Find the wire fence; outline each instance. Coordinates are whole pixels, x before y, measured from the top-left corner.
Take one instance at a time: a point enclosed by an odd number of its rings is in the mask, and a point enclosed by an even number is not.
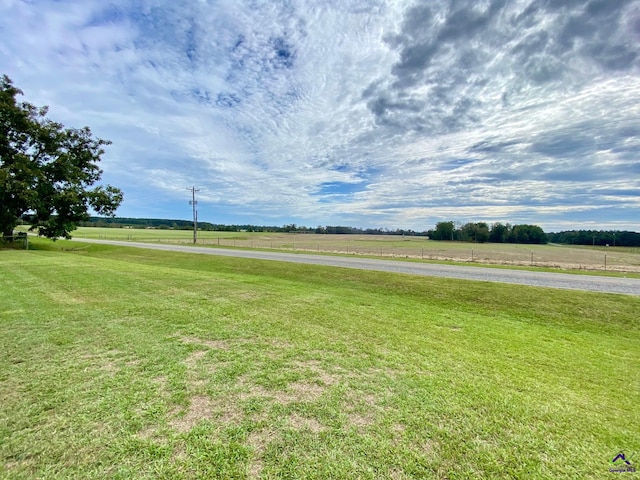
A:
[[[5,247],[14,248],[19,248],[28,249],[29,245],[28,234],[25,232],[19,232],[15,234],[17,235],[2,237],[4,236],[0,236],[0,244]]]
[[[569,246],[551,246],[500,244],[468,244],[460,242],[412,241],[363,241],[341,240],[319,241],[301,236],[283,239],[279,237],[273,239],[257,238],[231,238],[222,236],[198,238],[197,245],[202,246],[272,250],[304,253],[354,255],[378,258],[462,262],[479,264],[525,266],[546,268],[633,272],[640,272],[640,248],[609,247],[593,248],[577,248]],[[135,242],[193,245],[193,239],[173,237],[161,238],[132,235],[113,237],[99,235],[100,239],[123,240]]]

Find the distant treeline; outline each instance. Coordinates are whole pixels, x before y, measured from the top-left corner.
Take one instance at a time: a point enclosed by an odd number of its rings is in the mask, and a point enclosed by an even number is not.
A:
[[[554,243],[580,245],[613,246],[618,246],[635,247],[640,246],[640,233],[628,231],[617,231],[573,230],[547,234],[549,241]]]
[[[450,221],[437,223],[434,229],[419,232],[409,229],[400,229],[392,230],[381,228],[363,228],[340,226],[326,226],[308,227],[291,224],[280,226],[232,225],[215,224],[207,222],[198,222],[198,231],[233,231],[290,233],[395,235],[422,236],[435,240],[474,242],[537,244],[553,243],[583,245],[640,246],[640,233],[625,231],[594,231],[590,230],[566,231],[555,233],[545,233],[538,225],[513,225],[498,222],[490,225],[483,222],[460,224]],[[112,218],[98,217],[91,217],[87,222],[79,222],[79,226],[123,228],[143,228],[185,230],[190,230],[194,227],[192,221],[182,220],[135,218],[116,217]]]
[[[193,229],[193,222],[184,220],[160,219],[137,218],[115,217],[92,217],[87,221],[79,222],[77,226],[86,227],[133,228],[174,229],[177,230],[188,230]],[[198,230],[216,230],[215,225],[207,222],[198,222]]]
[[[363,229],[355,227],[335,226],[326,226],[308,227],[291,224],[280,226],[260,226],[245,224],[240,225],[236,224],[232,225],[215,224],[207,222],[198,222],[198,231],[232,231],[294,233],[339,234],[364,234],[387,235],[427,235],[427,233],[403,229],[391,230],[379,228],[373,228]],[[87,227],[136,228],[170,229],[179,230],[193,230],[193,222],[185,220],[134,218],[116,217],[112,218],[100,217],[92,217],[87,221],[78,223],[79,226]]]
[[[430,230],[426,233],[432,240],[444,240],[501,243],[536,244],[554,243],[561,244],[606,246],[622,246],[631,247],[640,246],[640,233],[627,231],[607,231],[581,230],[565,231],[554,233],[545,233],[538,225],[515,225],[494,223],[490,226],[485,223],[468,223],[457,228],[454,222],[438,222],[435,230]]]

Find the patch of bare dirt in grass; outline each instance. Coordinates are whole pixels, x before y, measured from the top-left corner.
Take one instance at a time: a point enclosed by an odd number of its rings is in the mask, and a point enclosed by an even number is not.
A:
[[[13,461],[9,461],[4,464],[7,471],[21,469],[25,469],[34,470],[36,463],[36,459],[30,456],[20,460]],[[5,478],[11,478],[10,476]]]
[[[273,397],[273,393],[256,383],[251,381],[244,376],[242,376],[237,379],[236,386],[241,388],[243,390],[237,394],[237,398],[241,400],[248,400],[253,399],[257,397]]]
[[[313,360],[301,361],[294,362],[294,366],[301,370],[305,370],[314,374],[317,380],[319,380],[324,386],[332,386],[340,383],[344,378],[344,372],[337,373],[329,372],[322,367],[320,362]]]
[[[252,479],[256,479],[260,478],[264,467],[264,463],[263,458],[267,445],[276,439],[276,434],[274,431],[265,429],[266,430],[257,430],[249,434],[246,440],[246,444],[252,449],[253,453],[252,457],[249,463],[248,474],[248,478]]]
[[[283,349],[287,349],[292,347],[291,343],[281,339],[270,339],[265,341],[265,342],[274,347],[277,347]]]
[[[324,373],[325,371],[322,366],[321,362],[314,360],[308,360],[304,361],[296,361],[292,364],[295,366],[303,369],[307,369],[315,373]]]
[[[371,425],[375,422],[375,416],[369,412],[364,414],[355,412],[351,412],[347,414],[346,428],[354,428],[360,433],[364,433],[367,427]]]
[[[184,361],[185,365],[190,368],[194,368],[197,362],[200,360],[206,355],[207,351],[205,350],[199,350],[192,352]]]
[[[378,377],[383,376],[391,379],[395,378],[405,370],[401,369],[393,368],[389,367],[381,368],[376,367],[372,367],[364,371],[364,375],[371,377]]]
[[[402,424],[397,423],[392,425],[390,429],[390,433],[392,434],[393,438],[392,443],[396,446],[400,445],[403,441],[405,434],[406,430],[406,426]]]
[[[359,408],[364,408],[370,410],[380,408],[379,405],[381,401],[381,397],[372,393],[353,390],[348,392],[345,398],[346,403],[345,408],[348,410],[355,410]]]
[[[263,461],[261,456],[256,456],[250,461],[249,465],[248,478],[251,479],[257,479],[261,478],[261,474],[264,467]]]
[[[203,360],[209,351],[216,350],[227,350],[230,346],[228,341],[217,341],[203,340],[191,337],[181,337],[182,342],[205,348],[192,351],[183,361],[187,369],[187,382],[189,386],[196,390],[203,388],[207,384],[207,380],[202,377],[215,372],[218,366],[213,364],[207,365]]]
[[[191,403],[186,413],[182,416],[175,416],[170,422],[170,426],[181,433],[185,433],[191,430],[199,421],[209,419],[213,416],[213,405],[210,398],[206,396],[196,396],[191,398]]]
[[[186,344],[195,345],[215,350],[227,350],[244,345],[249,345],[261,347],[261,353],[270,358],[281,358],[280,351],[293,347],[290,343],[279,339],[256,339],[238,338],[219,340],[211,340],[203,339],[191,336],[183,336],[178,334],[177,336],[180,341]]]
[[[188,432],[196,426],[199,422],[207,420],[211,421],[223,428],[229,425],[240,423],[245,417],[244,412],[240,409],[236,403],[228,399],[222,401],[214,402],[210,397],[202,395],[191,397],[191,402],[185,413],[181,415],[181,412],[179,408],[174,409],[170,414],[172,418],[169,423],[171,427],[179,432],[184,433]]]
[[[400,435],[404,435],[404,434],[406,431],[406,426],[402,424],[397,423],[397,424],[392,425],[391,430],[394,434]]]
[[[237,404],[238,403],[228,400],[224,404],[218,406],[219,414],[217,418],[218,422],[223,425],[238,424],[245,418],[245,414]]]
[[[242,400],[247,400],[259,397],[264,397],[271,398],[282,404],[288,404],[294,402],[316,401],[327,389],[327,387],[334,384],[336,380],[332,377],[325,377],[324,380],[319,378],[320,382],[312,381],[299,381],[288,384],[284,390],[269,390],[243,376],[237,380],[236,385],[242,389],[238,394],[238,398]]]
[[[146,426],[137,433],[136,436],[141,439],[146,440],[158,441],[162,439],[158,432],[157,426],[153,425]]]
[[[380,399],[374,394],[355,391],[351,391],[346,395],[343,410],[346,416],[344,428],[355,428],[359,433],[363,433],[367,427],[375,423],[376,419],[376,413],[382,409],[379,405]]]
[[[179,442],[175,447],[172,452],[171,456],[171,460],[175,463],[176,462],[181,462],[185,461],[188,457],[186,446],[183,442]]]
[[[389,474],[389,478],[392,480],[410,480],[415,477],[413,477],[405,473],[402,469],[398,468],[392,468]]]
[[[157,386],[157,390],[161,397],[166,398],[170,397],[170,392],[168,386],[168,379],[165,375],[153,378],[152,381]]]
[[[294,414],[289,417],[288,422],[290,426],[297,430],[308,430],[316,434],[321,432],[325,430],[325,426],[315,419],[308,417],[304,417],[297,414]]]
[[[439,442],[435,439],[427,438],[420,444],[418,450],[422,453],[428,456],[432,457],[436,456],[439,448]]]
[[[86,361],[92,366],[89,368],[94,368],[113,376],[124,368],[131,368],[139,366],[141,363],[140,359],[132,357],[132,355],[117,349],[108,350],[94,353],[87,353],[80,356],[81,359]]]
[[[326,390],[326,387],[315,383],[300,381],[289,384],[286,391],[281,391],[276,394],[275,397],[279,402],[285,404],[295,402],[309,402],[318,400]]]
[[[268,390],[257,384],[249,382],[245,379],[238,380],[237,385],[242,387],[243,390],[237,394],[237,398],[241,400],[247,400],[254,399],[258,397],[267,398],[271,398],[280,404],[285,405],[296,402],[301,402],[316,401],[325,392],[326,387],[318,384],[306,382],[295,382],[288,385],[285,390]]]

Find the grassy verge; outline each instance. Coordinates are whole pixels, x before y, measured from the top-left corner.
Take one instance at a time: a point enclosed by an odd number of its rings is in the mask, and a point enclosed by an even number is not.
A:
[[[608,474],[617,451],[640,452],[640,350],[639,299],[634,297],[552,290],[280,263],[94,245],[75,251],[2,251],[0,262],[0,477],[19,478],[599,478]],[[54,250],[65,245],[35,242]]]

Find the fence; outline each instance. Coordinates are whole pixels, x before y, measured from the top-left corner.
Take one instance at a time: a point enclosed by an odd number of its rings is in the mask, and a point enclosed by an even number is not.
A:
[[[0,245],[12,247],[24,248],[25,250],[28,249],[29,243],[28,238],[28,234],[25,232],[17,232],[15,235],[7,237],[0,236]]]
[[[554,245],[487,244],[473,244],[461,242],[443,242],[431,241],[417,237],[404,239],[392,236],[371,238],[348,238],[344,235],[297,236],[285,235],[275,235],[270,238],[263,236],[240,236],[236,237],[203,235],[198,238],[197,244],[203,246],[242,248],[287,251],[301,253],[332,254],[343,254],[382,258],[395,258],[399,259],[464,262],[480,264],[526,266],[546,268],[633,272],[640,272],[640,248],[609,247],[590,248]],[[181,237],[165,238],[131,235],[112,237],[100,234],[98,238],[153,243],[182,244],[193,244],[192,238]]]

